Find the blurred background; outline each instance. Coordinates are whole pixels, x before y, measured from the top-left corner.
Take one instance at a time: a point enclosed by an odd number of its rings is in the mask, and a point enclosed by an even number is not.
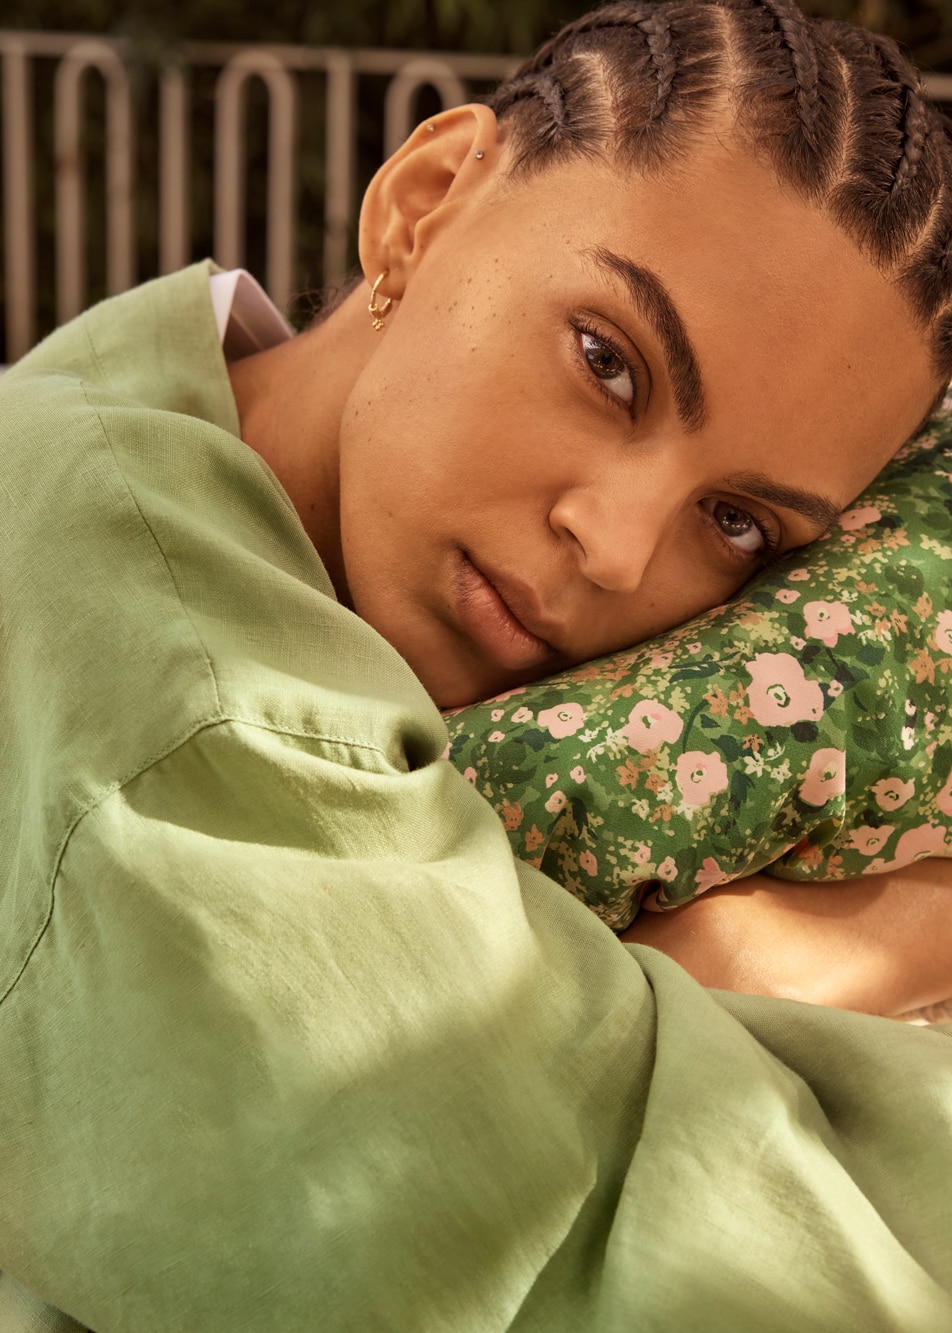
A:
[[[354,220],[357,201],[372,172],[417,121],[445,106],[485,93],[542,39],[591,7],[591,0],[282,0],[243,6],[233,0],[2,0],[0,7],[0,364],[13,360],[48,331],[96,299],[206,255],[250,268],[297,324],[307,321],[319,290],[340,283],[355,263]],[[952,0],[806,0],[808,13],[854,21],[895,37],[931,77],[932,95],[952,103]]]

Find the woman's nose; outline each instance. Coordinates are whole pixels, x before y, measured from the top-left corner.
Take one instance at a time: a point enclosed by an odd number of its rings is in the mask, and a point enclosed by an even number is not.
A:
[[[564,493],[550,511],[549,522],[555,533],[575,546],[580,569],[588,580],[607,591],[628,594],[636,592],[666,533],[670,533],[674,517],[669,505],[651,494],[622,494],[609,486],[601,490],[582,488]]]

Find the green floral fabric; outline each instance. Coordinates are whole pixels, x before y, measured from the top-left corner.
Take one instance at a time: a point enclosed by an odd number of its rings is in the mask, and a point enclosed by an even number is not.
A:
[[[952,854],[952,725],[948,705],[952,661],[952,398],[936,419],[892,463],[825,537],[760,574],[735,599],[665,636],[449,715],[449,757],[496,807],[518,856],[549,873],[617,930],[627,925],[642,905],[664,910],[757,869],[790,879],[836,879],[898,868],[924,856]]]

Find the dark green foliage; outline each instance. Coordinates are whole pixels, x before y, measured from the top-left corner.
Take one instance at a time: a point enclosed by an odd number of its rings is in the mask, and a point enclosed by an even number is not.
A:
[[[166,5],[149,0],[5,0],[1,22],[6,27],[69,31],[87,31],[130,36],[153,49],[183,39],[222,39],[253,42],[274,41],[323,45],[380,46],[510,53],[526,52],[560,26],[588,9],[583,0],[523,0],[508,6],[489,0],[353,0],[329,5],[318,0],[272,0],[268,5],[238,6],[231,0],[190,0],[189,4]]]

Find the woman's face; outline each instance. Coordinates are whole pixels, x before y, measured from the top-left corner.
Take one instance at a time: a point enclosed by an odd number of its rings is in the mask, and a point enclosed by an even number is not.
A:
[[[350,599],[355,609],[402,653],[441,706],[459,705],[661,633],[728,597],[773,557],[818,537],[867,484],[921,420],[936,391],[927,345],[898,291],[830,222],[777,183],[770,169],[713,138],[662,179],[579,161],[509,186],[489,153],[484,168],[419,238],[406,289],[348,399],[340,434],[341,541]]]

